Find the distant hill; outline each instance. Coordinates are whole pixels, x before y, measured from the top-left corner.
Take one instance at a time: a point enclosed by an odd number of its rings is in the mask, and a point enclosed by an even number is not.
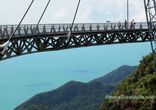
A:
[[[99,81],[104,84],[117,84],[126,77],[130,74],[133,73],[131,72],[137,68],[137,66],[132,66],[124,65],[115,70],[111,72],[110,73],[105,75],[105,76],[98,78],[92,81]]]
[[[149,55],[145,57],[140,61],[140,64],[135,72],[124,80],[123,80],[112,94],[111,96],[124,96],[124,98],[122,99],[117,98],[113,99],[107,99],[100,108],[100,110],[156,110],[156,72],[154,72],[154,63],[153,56],[151,55]],[[126,98],[128,99],[123,99]]]
[[[123,79],[126,77],[136,69],[136,67],[127,66],[123,66],[121,67],[110,73],[109,73],[103,77],[96,79],[87,83],[78,82],[74,81],[71,81],[62,86],[57,89],[52,91],[39,94],[33,97],[16,108],[14,109],[17,110],[96,110],[104,100],[106,94],[110,94],[115,88],[118,83]]]

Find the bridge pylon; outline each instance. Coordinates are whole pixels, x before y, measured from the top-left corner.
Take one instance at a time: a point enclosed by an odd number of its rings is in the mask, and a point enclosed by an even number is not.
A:
[[[153,55],[154,63],[154,70],[156,73],[156,0],[144,0],[145,11],[146,15],[147,23],[149,31],[150,39],[151,47]]]
[[[148,27],[151,40],[150,43],[151,41],[151,48],[153,53],[156,53],[156,29],[155,31],[156,27],[156,0],[144,0],[145,11],[147,22]]]

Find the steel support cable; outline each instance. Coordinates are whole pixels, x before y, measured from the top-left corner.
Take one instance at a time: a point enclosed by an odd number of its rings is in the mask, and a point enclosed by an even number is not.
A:
[[[1,53],[3,55],[6,49],[7,49],[7,45],[8,46],[11,39],[19,28],[22,22],[29,11],[29,10],[34,2],[36,0],[32,0],[27,9],[19,23],[15,29],[9,37],[10,38],[6,41],[8,42],[6,42],[1,45],[0,44],[0,49],[3,49]]]
[[[68,43],[70,38],[71,37],[73,25],[74,25],[77,14],[81,1],[82,0],[79,0],[77,6],[74,16],[70,29],[67,35],[68,39],[67,40]]]
[[[48,0],[48,1],[45,8],[38,21],[37,26],[39,25],[47,9],[49,5],[51,0]]]
[[[39,25],[47,9],[49,5],[51,0],[48,0],[48,1],[40,17],[37,23],[36,28],[36,30],[37,28],[39,33]]]

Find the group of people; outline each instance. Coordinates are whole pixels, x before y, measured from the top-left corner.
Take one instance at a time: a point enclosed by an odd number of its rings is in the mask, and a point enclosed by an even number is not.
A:
[[[118,24],[118,28],[121,29],[124,27],[126,29],[128,29],[129,25],[129,24],[125,19],[124,26],[123,26],[119,20]],[[136,24],[134,20],[134,18],[130,23],[130,29],[135,29],[135,24]]]

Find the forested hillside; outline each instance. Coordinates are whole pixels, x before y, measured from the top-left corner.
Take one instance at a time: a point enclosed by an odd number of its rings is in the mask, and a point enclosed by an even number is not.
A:
[[[149,55],[145,57],[140,61],[140,64],[135,72],[120,83],[116,90],[113,92],[111,96],[116,96],[118,97],[114,97],[114,99],[107,99],[100,108],[100,110],[156,110],[156,72],[154,72],[154,63],[153,56],[151,55]],[[122,97],[120,100],[118,96],[119,96],[123,96]]]

